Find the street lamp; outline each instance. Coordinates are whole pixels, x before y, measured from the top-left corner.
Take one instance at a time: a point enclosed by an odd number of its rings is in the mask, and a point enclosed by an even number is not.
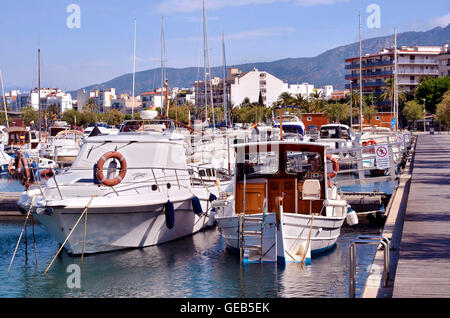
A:
[[[424,131],[426,134],[426,100],[425,98],[423,99],[424,105]]]

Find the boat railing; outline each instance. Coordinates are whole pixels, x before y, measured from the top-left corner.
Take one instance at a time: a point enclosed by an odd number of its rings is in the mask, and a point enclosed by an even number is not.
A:
[[[340,158],[338,160],[340,165],[346,165],[347,169],[340,169],[337,175],[355,174],[359,177],[355,179],[340,180],[336,182],[341,186],[357,184],[363,184],[369,182],[379,182],[392,181],[397,178],[397,167],[405,160],[411,140],[406,140],[405,135],[400,139],[396,133],[395,135],[386,135],[374,136],[368,140],[360,141],[362,140],[353,141],[352,147],[346,147],[344,142],[344,146],[336,149],[327,149],[328,154],[336,155]],[[387,148],[389,157],[389,170],[382,176],[372,177],[366,177],[364,172],[369,171],[377,170],[377,166],[376,161],[378,157],[375,152],[377,146],[384,146]],[[362,142],[372,140],[377,144],[362,145]]]
[[[103,186],[99,181],[94,178],[94,172],[92,168],[71,168],[30,168],[34,176],[34,185],[39,191],[44,198],[55,190],[56,190],[61,200],[65,199],[63,193],[66,188],[72,193],[73,187],[86,187],[86,184],[96,185],[100,188],[105,189],[109,188],[113,191],[105,191],[104,196],[114,193],[119,196],[121,192],[145,188],[150,189],[155,192],[162,192],[164,188],[170,190],[174,184],[179,190],[186,189],[197,184],[200,179],[200,185],[206,187],[210,184],[207,178],[203,178],[201,174],[197,173],[192,167],[184,168],[150,167],[145,167],[127,168],[127,172],[132,171],[143,171],[142,178],[131,180],[125,180],[121,182],[116,186],[109,187]],[[89,171],[93,174],[92,178],[86,178],[86,174],[80,175],[80,179],[73,179],[67,183],[58,180],[57,176],[70,172],[85,172]],[[38,172],[47,172],[51,170],[49,181],[50,179],[54,182],[54,186],[47,182],[44,184]],[[115,175],[119,172],[120,168],[109,168],[105,167],[103,170]]]

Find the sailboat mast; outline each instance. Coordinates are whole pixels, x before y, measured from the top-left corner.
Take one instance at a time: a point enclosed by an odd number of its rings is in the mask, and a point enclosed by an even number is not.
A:
[[[223,95],[224,119],[226,127],[228,127],[228,101],[227,82],[226,63],[225,46],[224,35],[222,32],[222,41],[223,61]]]
[[[205,21],[206,19],[205,4],[205,0],[203,0],[203,12],[202,10],[203,18],[203,32],[204,52],[204,84],[205,88],[204,95],[205,115],[205,120],[207,123],[208,117],[208,111],[207,90],[207,51],[206,30],[206,25]]]
[[[5,96],[3,81],[1,69],[0,70],[0,79],[2,92],[3,100],[4,111],[6,120],[6,124],[9,129],[9,123],[8,119],[7,108]]]
[[[42,134],[41,129],[41,90],[40,75],[40,48],[38,48],[38,111],[39,137],[39,142],[41,142],[41,138]]]
[[[133,65],[133,75],[132,94],[132,120],[134,117],[135,97],[135,81],[136,63],[136,19],[134,19],[134,46]]]
[[[165,73],[165,47],[164,26],[164,19],[165,18],[161,17],[161,114],[163,114],[164,104],[163,97],[166,78]],[[167,109],[168,105],[166,105]]]
[[[360,89],[360,131],[362,134],[363,122],[363,92],[362,73],[362,30],[361,13],[359,13],[359,46],[360,44],[359,51],[360,55],[359,57],[360,71],[359,69]]]
[[[205,0],[203,0],[203,25],[204,43],[204,47],[205,69],[205,93],[206,117],[207,115],[207,89],[208,85],[207,80],[208,75],[209,75],[210,95],[210,99],[212,114],[213,129],[215,129],[215,116],[213,98],[213,94],[212,77],[210,65],[209,54],[207,34],[206,8],[205,4]]]
[[[394,110],[395,125],[395,129],[397,132],[398,128],[398,121],[399,123],[398,114],[398,67],[397,58],[398,60],[397,54],[398,56],[397,47],[397,28],[395,28],[394,31],[394,82],[394,107],[393,112]]]

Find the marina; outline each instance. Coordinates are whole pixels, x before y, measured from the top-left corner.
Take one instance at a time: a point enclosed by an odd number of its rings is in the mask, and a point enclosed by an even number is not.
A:
[[[0,299],[49,299],[144,298],[158,300],[156,311],[215,315],[219,313],[303,313],[307,310],[349,312],[359,303],[368,308],[363,299],[450,298],[450,24],[447,2],[437,0],[431,5],[413,0],[369,5],[358,10],[355,1],[234,1],[136,0],[133,6],[117,2],[112,7],[103,0],[67,5],[48,0],[46,5],[3,3],[0,31],[5,48],[0,49]],[[328,299],[331,306],[303,303],[300,299]],[[29,19],[24,25],[12,12],[20,12]],[[341,311],[336,305],[339,298],[350,303]],[[67,19],[54,18],[66,13]]]
[[[247,264],[241,262],[240,252],[226,247],[227,243],[218,227],[207,228],[193,235],[170,242],[135,250],[118,251],[111,253],[86,255],[83,261],[83,277],[91,283],[72,294],[68,294],[64,287],[60,287],[62,295],[58,292],[58,288],[48,291],[46,286],[50,276],[53,284],[64,284],[67,277],[65,270],[70,264],[80,264],[80,258],[69,254],[63,251],[53,264],[53,268],[47,274],[42,276],[42,271],[48,270],[46,266],[52,262],[52,258],[59,245],[42,224],[35,220],[35,236],[31,237],[30,224],[27,233],[28,249],[22,243],[18,249],[10,274],[5,275],[5,285],[13,284],[14,279],[22,280],[22,275],[33,277],[37,284],[36,289],[32,286],[21,294],[16,294],[7,288],[4,297],[33,297],[33,292],[48,297],[68,297],[73,296],[88,297],[92,295],[99,297],[133,297],[137,295],[147,297],[261,297],[265,298],[278,297],[330,297],[345,298],[350,296],[348,286],[350,278],[348,263],[350,255],[349,246],[362,235],[379,236],[382,230],[374,214],[372,219],[369,215],[359,214],[359,220],[368,219],[357,227],[351,227],[346,224],[341,228],[341,234],[329,251],[316,255],[305,265],[301,263],[288,263],[283,266],[277,263]],[[101,268],[103,273],[102,280],[109,275],[117,278],[117,271],[122,271],[124,266],[140,269],[155,268],[158,272],[157,276],[149,275],[147,283],[155,284],[155,277],[173,279],[174,272],[181,270],[176,276],[178,284],[169,289],[164,289],[148,294],[143,290],[135,289],[136,283],[126,275],[120,280],[116,280],[119,291],[115,294],[97,287],[94,273]],[[358,252],[358,270],[356,277],[355,296],[362,297],[366,287],[366,283],[371,274],[372,262],[377,252],[377,247],[372,245],[360,248]],[[359,184],[342,187],[340,191],[354,195],[359,192],[362,198],[370,198],[381,193],[389,196],[396,192],[397,182],[382,182]],[[5,243],[9,242],[9,253],[13,250],[17,234],[23,225],[24,214],[19,212],[16,204],[16,210],[2,213],[1,226],[5,228],[3,239]],[[16,192],[5,193],[2,197],[9,205],[20,196],[21,184],[4,176],[2,180],[2,191],[16,188]],[[207,283],[202,290],[190,285],[194,279],[188,275],[182,275],[183,271],[195,271],[197,275],[211,284],[223,286],[223,290],[215,288],[213,295]],[[257,288],[249,286],[259,275],[266,277]],[[31,244],[36,238],[38,263],[36,265]],[[90,263],[92,267],[92,278],[86,270]],[[138,271],[133,270],[133,277],[140,276]],[[345,176],[341,178],[348,183],[349,178]],[[4,258],[5,267],[9,258]],[[103,268],[105,263],[108,263],[107,270]],[[325,268],[334,268],[331,273]],[[188,281],[180,277],[189,277]]]

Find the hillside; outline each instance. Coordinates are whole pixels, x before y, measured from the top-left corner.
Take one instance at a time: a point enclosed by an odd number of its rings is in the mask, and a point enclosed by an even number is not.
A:
[[[359,42],[339,47],[327,51],[315,57],[307,58],[289,58],[271,62],[245,64],[229,66],[238,68],[243,71],[249,71],[255,68],[266,71],[288,83],[299,83],[308,82],[317,86],[332,85],[337,89],[343,89],[345,82],[345,58],[359,56]],[[445,28],[437,28],[424,32],[406,32],[398,34],[398,45],[437,45],[450,44],[450,24]],[[181,69],[168,68],[167,72],[171,87],[191,87],[195,81],[203,78],[203,70],[196,67],[190,67]],[[161,68],[157,68],[136,73],[136,93],[151,90],[160,86],[161,80]],[[118,93],[131,93],[132,74],[129,73],[100,84],[85,87],[86,91],[102,87],[114,87]],[[393,43],[393,36],[388,36],[363,40],[363,53],[374,53],[384,47],[391,47]],[[222,76],[223,71],[221,67],[212,68],[213,75]],[[76,95],[76,91],[71,93]]]

